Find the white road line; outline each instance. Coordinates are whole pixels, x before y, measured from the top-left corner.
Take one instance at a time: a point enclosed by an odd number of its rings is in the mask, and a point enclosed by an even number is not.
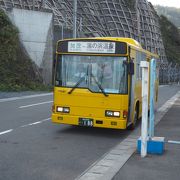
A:
[[[54,101],[48,101],[44,102],[33,104],[22,106],[18,107],[21,108],[25,108],[29,107],[36,106],[44,104],[52,103]]]
[[[43,122],[40,121],[39,121],[29,124],[29,126],[39,124]]]
[[[17,100],[26,99],[38,97],[49,96],[53,94],[54,93],[42,93],[44,94],[39,94],[24,96],[18,97],[6,98],[0,99],[0,103],[3,102],[13,101]]]
[[[175,144],[179,144],[180,146],[180,141],[168,140],[168,143]]]
[[[159,89],[160,88],[166,87],[171,85],[159,85]]]
[[[46,118],[48,119],[43,119],[43,120],[32,123],[21,126],[17,128],[16,129],[17,129],[20,128],[24,128],[25,127],[34,125],[39,124],[46,121],[50,120],[52,118]],[[0,132],[0,135],[2,135],[12,132],[14,130],[16,130],[14,129],[10,129],[2,132]]]
[[[39,124],[46,121],[50,120],[52,118],[46,118],[48,119],[43,119],[43,120],[32,123],[27,124],[20,127],[22,128],[34,125]]]
[[[115,175],[127,161],[132,155],[136,150],[136,146],[137,140],[139,136],[139,131],[140,127],[135,130],[125,139],[115,147],[112,150],[101,157],[101,159],[92,164],[92,165],[79,176],[75,179],[78,180],[111,180]],[[168,110],[172,107],[175,102],[180,96],[180,90],[179,92],[166,102],[163,106],[159,108],[156,114],[156,119],[155,124],[157,124],[162,118]]]
[[[13,131],[13,129],[11,129],[1,132],[0,131],[0,135],[2,135]]]

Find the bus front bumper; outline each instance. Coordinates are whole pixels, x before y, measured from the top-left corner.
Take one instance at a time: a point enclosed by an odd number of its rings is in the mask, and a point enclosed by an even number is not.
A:
[[[75,125],[79,126],[96,127],[106,128],[119,129],[126,129],[127,125],[127,121],[126,119],[108,118],[101,118],[83,117],[67,115],[63,115],[54,113],[52,115],[52,122],[55,123],[62,124]]]

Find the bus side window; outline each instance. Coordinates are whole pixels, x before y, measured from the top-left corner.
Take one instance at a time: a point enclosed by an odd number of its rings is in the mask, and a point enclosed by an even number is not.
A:
[[[141,52],[138,52],[137,50],[136,59],[136,80],[140,80],[141,78],[141,74],[140,76],[141,72],[140,66],[141,56]]]
[[[145,53],[139,52],[137,50],[136,59],[136,80],[142,80],[142,71],[140,66],[140,62],[142,61],[146,61],[146,54]]]
[[[146,61],[146,54],[145,53],[141,53],[141,61]],[[140,67],[140,78],[142,81],[142,69]]]

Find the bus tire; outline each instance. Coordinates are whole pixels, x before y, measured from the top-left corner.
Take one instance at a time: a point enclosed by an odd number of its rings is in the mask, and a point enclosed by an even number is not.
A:
[[[131,125],[130,125],[128,129],[130,130],[134,130],[136,126],[138,119],[138,115],[139,111],[138,110],[139,108],[137,104],[136,103],[136,108],[135,108],[133,121]]]

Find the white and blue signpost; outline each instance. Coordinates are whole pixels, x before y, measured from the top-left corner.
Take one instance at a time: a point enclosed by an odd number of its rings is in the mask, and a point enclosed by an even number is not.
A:
[[[149,63],[146,61],[141,61],[142,73],[142,116],[141,133],[141,139],[139,140],[141,147],[141,148],[138,146],[140,148],[141,156],[141,157],[145,157],[147,154],[147,149],[148,133],[148,93],[148,83],[149,85],[148,81],[149,75],[148,77],[149,71],[148,73],[149,67]]]
[[[155,116],[154,112],[155,100],[154,102],[155,96],[155,87],[156,71],[156,63],[155,59],[152,59],[150,63],[150,112],[149,127],[149,136],[151,139],[154,135],[154,126]]]
[[[154,154],[162,154],[164,150],[164,137],[154,137],[154,128],[155,116],[154,112],[155,104],[155,92],[156,72],[156,62],[153,58],[150,62],[150,67],[148,62],[144,61],[141,62],[142,72],[142,121],[141,132],[141,136],[138,140],[137,145],[137,150],[141,153],[141,157],[146,157],[147,153]],[[148,101],[150,102],[149,106],[150,110],[149,125],[148,122]],[[149,86],[149,80],[150,78],[150,89]],[[150,73],[149,72],[149,66],[150,68]],[[149,95],[149,89],[150,91],[150,96]],[[150,97],[149,101],[148,100],[148,97]],[[149,78],[149,74],[150,74],[150,76]]]

